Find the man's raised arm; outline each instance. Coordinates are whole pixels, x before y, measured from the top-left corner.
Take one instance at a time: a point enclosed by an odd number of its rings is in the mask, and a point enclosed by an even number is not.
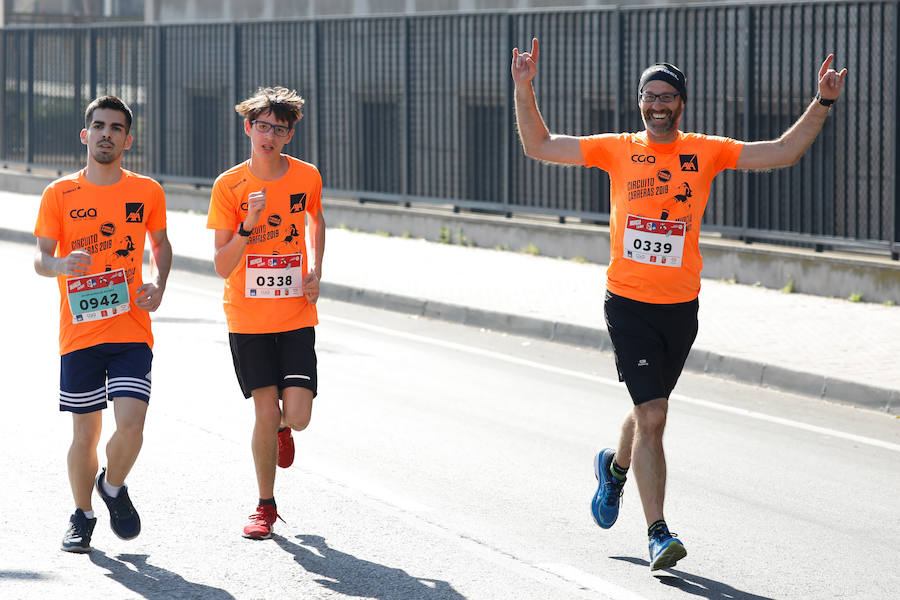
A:
[[[823,63],[819,71],[818,94],[798,120],[783,134],[776,140],[745,143],[735,168],[750,170],[763,170],[791,166],[799,160],[814,141],[824,124],[832,104],[839,96],[847,71],[846,67],[839,73],[830,67],[835,55],[830,54]]]
[[[532,83],[537,71],[539,47],[537,38],[533,38],[531,52],[519,53],[518,47],[513,49],[511,72],[515,87],[515,102],[517,126],[525,154],[532,158],[550,162],[575,165],[584,165],[584,159],[580,147],[580,138],[569,136],[551,134],[545,124],[538,109]]]

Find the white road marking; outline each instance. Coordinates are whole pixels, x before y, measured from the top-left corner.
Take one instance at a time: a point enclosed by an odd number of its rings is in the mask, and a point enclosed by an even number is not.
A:
[[[420,335],[403,332],[350,319],[328,315],[320,315],[320,319],[399,338],[449,349],[544,371],[606,385],[617,387],[621,385],[617,380],[552,366],[492,351]],[[735,407],[728,406],[679,394],[672,394],[672,399],[723,412],[767,422],[809,432],[832,437],[900,453],[900,444],[893,443],[823,427]],[[183,290],[220,299],[221,295],[194,287],[173,284]]]
[[[537,565],[537,567],[557,575],[566,580],[574,582],[583,587],[614,600],[646,600],[645,597],[597,576],[580,570],[570,565],[559,563],[546,563]]]
[[[344,318],[330,316],[320,316],[320,320],[334,322],[382,334],[467,353],[543,371],[616,387],[622,385],[617,380],[544,364],[492,351],[420,335],[397,331],[392,329]],[[716,410],[814,433],[838,438],[900,453],[900,444],[893,443],[787,419],[744,409],[724,405],[679,394],[672,394],[672,399]]]

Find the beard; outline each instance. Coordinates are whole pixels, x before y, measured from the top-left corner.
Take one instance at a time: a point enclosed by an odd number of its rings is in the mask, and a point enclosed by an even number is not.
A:
[[[673,110],[666,109],[663,111],[655,111],[652,107],[642,112],[643,121],[646,129],[655,136],[662,137],[673,133],[676,129],[682,113],[683,107],[683,103],[679,103],[678,107]],[[667,112],[668,116],[662,121],[653,120],[652,115],[655,112]]]
[[[111,150],[109,151],[99,149],[95,149],[90,152],[92,157],[97,163],[104,164],[109,164],[113,162],[118,158],[119,154]]]

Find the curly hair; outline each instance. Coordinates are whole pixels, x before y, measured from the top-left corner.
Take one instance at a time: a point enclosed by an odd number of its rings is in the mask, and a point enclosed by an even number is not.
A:
[[[271,112],[276,119],[287,123],[290,128],[302,118],[302,107],[305,101],[297,91],[278,86],[272,87],[259,88],[255,93],[235,106],[235,111],[244,118],[252,121],[264,113]]]

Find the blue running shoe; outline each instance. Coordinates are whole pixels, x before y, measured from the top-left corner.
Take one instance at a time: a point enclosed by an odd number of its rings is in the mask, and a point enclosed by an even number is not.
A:
[[[117,496],[113,497],[105,493],[102,483],[105,479],[106,468],[104,467],[96,479],[96,488],[99,494],[106,504],[110,512],[110,524],[113,531],[119,538],[129,540],[138,536],[141,530],[140,518],[129,497],[126,484],[122,486]]]
[[[92,550],[90,543],[93,531],[97,521],[96,517],[88,519],[81,509],[77,509],[70,519],[69,526],[64,536],[61,547],[62,551],[77,553],[86,553]]]
[[[598,481],[598,488],[592,500],[591,507],[591,513],[598,526],[607,529],[613,526],[618,516],[625,479],[620,480],[613,476],[610,469],[615,453],[613,449],[608,448],[601,451],[594,459],[595,475]]]
[[[687,553],[682,541],[678,540],[676,535],[666,531],[662,531],[650,538],[649,546],[650,562],[650,570],[654,571],[662,569],[668,569],[674,567],[677,561],[685,557]]]

